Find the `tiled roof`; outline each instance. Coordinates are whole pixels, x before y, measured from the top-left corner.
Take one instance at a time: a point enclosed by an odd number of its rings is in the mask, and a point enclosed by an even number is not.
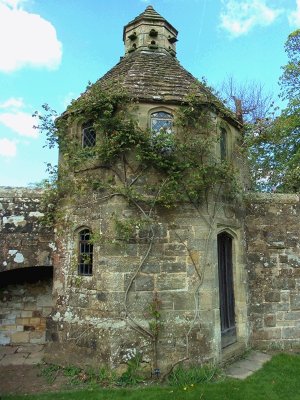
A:
[[[190,73],[182,67],[176,58],[164,51],[138,50],[121,59],[122,60],[94,84],[100,85],[103,89],[122,86],[133,99],[142,102],[178,104],[182,104],[188,94],[193,93],[197,94],[205,103],[209,103],[213,102],[217,109],[221,109],[224,114],[224,118],[228,120],[236,126],[241,126],[234,115],[230,110],[226,110],[221,102],[211,93],[209,89],[205,86]]]
[[[141,50],[130,54],[125,57],[114,67],[94,84],[100,85],[104,88],[111,84],[120,85],[135,99],[141,101],[182,103],[185,97],[191,90],[195,90],[202,96],[209,94],[208,90],[195,78],[179,64],[178,60],[166,52],[150,51]]]

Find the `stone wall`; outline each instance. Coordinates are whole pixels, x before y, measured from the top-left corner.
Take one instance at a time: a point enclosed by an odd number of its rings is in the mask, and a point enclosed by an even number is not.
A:
[[[125,221],[136,216],[136,211],[117,196],[109,201],[102,201],[103,194],[96,193],[86,198],[82,196],[75,206],[66,206],[63,212],[64,218],[57,232],[56,244],[58,248],[55,261],[54,296],[56,303],[52,314],[48,321],[48,338],[51,342],[48,349],[47,360],[54,362],[96,365],[104,364],[114,367],[126,364],[126,359],[137,352],[142,352],[144,362],[153,367],[153,340],[142,331],[149,330],[152,318],[149,308],[156,294],[160,303],[161,323],[157,345],[159,367],[164,371],[173,363],[188,356],[191,363],[196,363],[222,359],[218,286],[217,251],[217,234],[221,231],[228,230],[234,238],[234,277],[236,297],[237,331],[237,344],[243,352],[248,340],[246,297],[246,286],[243,250],[243,228],[238,213],[231,207],[222,207],[213,218],[207,214],[218,208],[213,204],[198,210],[187,204],[182,204],[178,208],[157,210],[153,228],[155,233],[151,246],[144,231],[139,230],[128,243],[116,240],[113,221],[116,215]],[[87,226],[95,235],[93,269],[93,276],[80,276],[77,271],[78,255],[78,232]]]
[[[52,309],[52,279],[44,281],[39,281],[35,283],[11,284],[0,289],[0,345],[26,344],[24,343],[38,344],[45,343],[46,318],[50,313]]]
[[[39,218],[43,215],[40,209],[41,191],[21,188],[0,188],[0,240],[1,244],[0,251],[0,272],[7,271],[17,268],[51,265],[51,254],[54,240],[54,236],[52,231],[42,226]]]
[[[299,196],[295,195],[275,194],[260,194],[248,197],[246,225],[248,269],[250,302],[249,307],[249,314],[252,333],[252,342],[255,347],[270,348],[287,348],[300,346],[300,227],[300,207]]]

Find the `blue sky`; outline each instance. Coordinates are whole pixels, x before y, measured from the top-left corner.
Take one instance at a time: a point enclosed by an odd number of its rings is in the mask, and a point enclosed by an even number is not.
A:
[[[286,63],[284,43],[289,33],[300,27],[300,0],[84,0],[0,0],[0,186],[23,186],[40,181],[46,177],[45,162],[57,163],[57,151],[44,148],[45,139],[37,130],[31,129],[35,122],[32,117],[33,111],[40,110],[43,103],[47,103],[60,113],[64,110],[70,101],[84,91],[89,81],[94,82],[118,62],[124,51],[122,39],[123,26],[143,11],[150,4],[178,30],[177,56],[182,65],[197,78],[206,77],[210,85],[217,86],[228,76],[233,76],[237,82],[254,81],[261,82],[267,90],[278,94],[278,79],[281,73],[280,67]]]

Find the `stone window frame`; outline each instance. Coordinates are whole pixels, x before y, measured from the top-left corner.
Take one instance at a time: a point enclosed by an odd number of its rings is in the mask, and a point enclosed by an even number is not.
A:
[[[90,243],[90,239],[92,234],[92,230],[87,226],[82,226],[77,229],[75,233],[77,238],[77,272],[79,276],[86,276],[88,277],[93,276],[93,268],[94,248],[93,243]],[[89,238],[82,238],[81,235],[84,234],[89,236]]]
[[[221,127],[220,130],[220,157],[221,161],[226,161],[228,158],[228,135],[227,130],[223,127]]]
[[[96,142],[97,140],[96,136],[96,132],[93,126],[93,122],[91,121],[83,121],[81,124],[81,144],[82,148],[91,148],[96,146]]]
[[[156,130],[152,129],[152,115],[156,113],[163,113],[167,114],[171,116],[172,123],[171,127],[170,134],[173,134],[174,132],[174,110],[170,108],[164,107],[154,107],[156,108],[151,108],[148,113],[148,120],[149,128],[152,134],[156,134],[160,131],[154,131]],[[165,120],[171,120],[166,118]],[[163,120],[163,118],[160,119]]]
[[[232,151],[232,137],[231,130],[229,125],[223,121],[219,124],[219,130],[218,128],[219,134],[219,138],[218,155],[221,162],[223,161],[230,160]]]

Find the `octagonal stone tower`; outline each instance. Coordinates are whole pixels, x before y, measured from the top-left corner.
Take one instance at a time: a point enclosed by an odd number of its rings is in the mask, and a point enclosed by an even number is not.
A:
[[[128,226],[142,209],[135,208],[121,196],[105,196],[97,189],[90,191],[80,191],[61,203],[60,213],[64,220],[57,223],[54,292],[56,304],[48,325],[48,337],[51,342],[48,348],[48,361],[125,368],[130,357],[142,357],[139,361],[153,371],[165,372],[181,359],[200,364],[206,361],[220,361],[234,352],[244,352],[248,339],[246,285],[243,242],[244,238],[243,217],[239,208],[224,197],[219,203],[209,202],[198,208],[187,200],[172,208],[157,207],[155,211],[155,225],[151,228],[155,235],[148,243],[138,225],[130,239],[121,246],[115,240],[108,240],[115,228],[114,223],[117,214],[119,225]],[[236,149],[240,136],[240,123],[206,87],[181,66],[176,57],[177,30],[149,5],[145,11],[124,27],[125,57],[82,95],[88,99],[93,88],[120,91],[121,86],[135,103],[130,112],[142,132],[154,135],[162,129],[171,135],[177,135],[176,114],[192,92],[208,110],[213,127],[215,165],[226,159],[241,170]],[[125,189],[135,184],[138,192],[143,187],[157,186],[153,172],[143,176],[128,162],[107,172],[109,166],[87,161],[72,174],[87,179],[94,177],[101,183],[119,184],[123,178],[126,182]],[[79,114],[77,122],[64,134],[83,151],[92,151],[102,141],[101,134],[89,128],[83,116]],[[158,324],[149,317],[149,308],[159,304],[159,331],[152,329]],[[61,161],[65,156],[61,148]],[[92,237],[102,238],[93,242]]]

